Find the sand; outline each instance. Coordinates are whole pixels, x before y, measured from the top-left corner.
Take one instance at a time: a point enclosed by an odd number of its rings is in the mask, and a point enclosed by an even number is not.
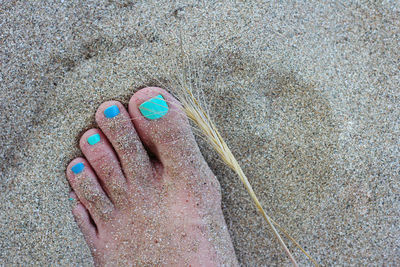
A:
[[[205,91],[214,119],[242,166],[266,210],[323,265],[400,265],[400,202],[399,198],[400,154],[400,110],[399,106],[400,62],[400,5],[395,1],[366,1],[362,3],[308,1],[304,3],[267,3],[251,1],[202,2],[202,1],[111,1],[31,1],[3,1],[0,6],[1,38],[0,145],[1,197],[0,265],[37,265],[92,266],[92,260],[87,247],[72,217],[68,200],[69,187],[64,172],[69,161],[80,154],[78,142],[81,133],[94,125],[94,112],[102,101],[113,99],[126,103],[134,92],[145,85],[163,85],[181,70],[173,61],[180,57],[180,40],[188,53],[189,71],[194,82]],[[223,209],[239,261],[244,266],[289,265],[289,261],[257,212],[236,176],[219,162],[209,147],[199,139],[202,151],[221,183],[223,190]],[[290,244],[302,266],[311,264]]]

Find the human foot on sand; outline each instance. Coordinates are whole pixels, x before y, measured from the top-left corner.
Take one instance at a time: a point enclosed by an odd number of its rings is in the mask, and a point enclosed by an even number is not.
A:
[[[121,103],[114,101],[103,103],[99,108],[95,116],[99,129],[89,129],[81,138],[80,147],[86,158],[75,158],[67,168],[67,176],[73,191],[70,196],[76,201],[72,211],[98,266],[152,266],[156,265],[179,266],[238,266],[237,261],[221,209],[220,185],[202,156],[192,133],[187,119],[179,102],[161,88],[149,87],[141,90],[134,94],[129,103],[129,114]]]

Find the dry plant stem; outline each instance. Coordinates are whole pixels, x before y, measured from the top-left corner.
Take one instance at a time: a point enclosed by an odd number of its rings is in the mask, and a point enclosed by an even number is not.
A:
[[[214,148],[229,167],[236,172],[250,195],[259,211],[261,212],[264,218],[270,226],[279,242],[292,262],[294,266],[298,266],[296,261],[284,242],[271,221],[271,220],[262,207],[248,180],[240,166],[222,137],[217,130],[215,126],[208,117],[202,110],[198,103],[193,97],[192,93],[189,91],[188,93],[190,94],[193,100],[195,105],[186,105],[189,103],[184,103],[185,110],[189,118],[197,124],[201,129],[205,131],[206,135]],[[197,107],[201,110],[196,110],[193,106]]]
[[[318,264],[300,245],[297,241],[293,238],[278,224],[268,216],[262,207],[248,180],[240,166],[214,124],[208,114],[203,108],[201,104],[193,94],[190,84],[186,84],[187,79],[185,71],[182,72],[182,82],[177,83],[184,89],[180,94],[180,98],[188,117],[196,124],[212,146],[217,152],[225,163],[233,170],[237,173],[256,206],[273,231],[274,234],[292,262],[294,266],[298,266],[294,258],[274,226],[274,224],[311,260],[316,267]],[[183,50],[182,43],[181,45],[182,60],[185,58],[185,54]],[[184,59],[182,63],[184,66]],[[185,66],[182,67],[183,71]]]

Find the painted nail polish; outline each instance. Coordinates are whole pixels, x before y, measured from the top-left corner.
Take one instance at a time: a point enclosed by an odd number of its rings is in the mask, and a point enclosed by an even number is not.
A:
[[[90,145],[94,145],[100,141],[100,136],[99,134],[95,134],[89,137],[88,138],[87,140]]]
[[[82,172],[84,168],[84,164],[82,163],[78,163],[72,167],[71,168],[71,169],[74,174],[78,174]]]
[[[119,106],[113,105],[104,110],[104,113],[107,118],[113,118],[119,114],[120,112],[119,108],[117,107]]]
[[[74,201],[75,199],[71,197],[69,199],[70,201]]]
[[[160,118],[167,114],[169,108],[163,96],[161,94],[154,97],[143,103],[139,106],[139,109],[144,117],[145,117],[152,120]]]

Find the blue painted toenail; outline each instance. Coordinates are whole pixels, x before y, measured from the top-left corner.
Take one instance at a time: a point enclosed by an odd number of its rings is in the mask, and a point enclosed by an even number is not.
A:
[[[104,113],[107,118],[112,118],[116,116],[120,113],[119,108],[115,105],[113,105],[104,110]]]
[[[143,103],[139,106],[139,110],[140,110],[143,116],[149,119],[157,119],[163,117],[168,112],[169,108],[163,96],[161,94],[155,97],[154,97]]]
[[[91,136],[87,139],[87,140],[90,145],[94,145],[100,141],[100,136],[99,134],[95,134]]]
[[[82,172],[84,168],[84,164],[83,163],[79,163],[77,164],[72,167],[71,168],[71,169],[74,174],[78,174]]]

